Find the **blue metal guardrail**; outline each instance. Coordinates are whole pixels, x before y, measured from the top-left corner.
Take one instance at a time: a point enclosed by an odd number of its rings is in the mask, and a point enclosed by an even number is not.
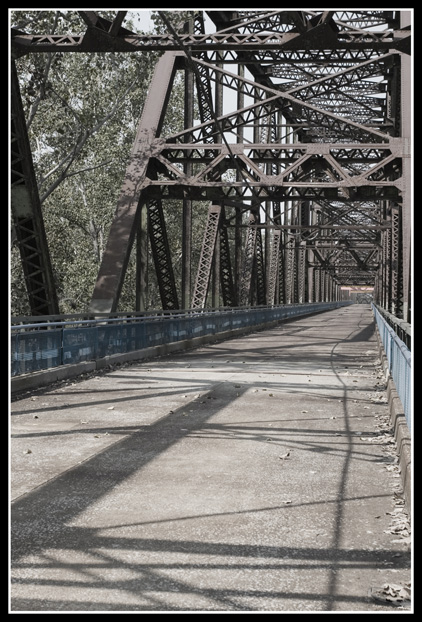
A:
[[[284,305],[269,307],[241,308],[213,311],[204,310],[198,311],[166,312],[128,317],[105,317],[96,319],[49,322],[44,321],[14,325],[11,329],[11,375],[15,376],[56,367],[67,364],[96,360],[112,354],[124,353],[202,336],[217,334],[230,330],[252,326],[296,316],[328,310],[351,304],[349,300],[336,302],[308,303],[297,305]]]
[[[411,397],[412,393],[411,376],[411,352],[404,342],[399,338],[393,329],[387,322],[373,303],[372,306],[373,311],[388,362],[389,371],[392,377],[399,397],[403,407],[406,420],[410,432],[411,429]]]

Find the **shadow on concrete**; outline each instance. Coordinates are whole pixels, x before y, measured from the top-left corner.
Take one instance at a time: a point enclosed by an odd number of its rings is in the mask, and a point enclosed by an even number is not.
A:
[[[171,563],[137,563],[118,560],[111,552],[115,550],[173,553],[198,555],[198,562],[175,562],[178,569],[185,572],[226,568],[225,559],[231,569],[247,570],[254,569],[290,569],[305,566],[311,561],[315,570],[322,568],[330,570],[330,580],[326,592],[320,593],[265,590],[252,592],[255,599],[275,600],[282,604],[287,599],[320,601],[322,610],[333,611],[334,602],[340,600],[352,606],[367,601],[366,595],[359,597],[338,592],[336,573],[342,567],[375,568],[390,562],[396,569],[406,565],[405,559],[397,559],[396,550],[343,549],[342,542],[343,508],[348,499],[347,488],[350,461],[356,452],[353,447],[354,435],[350,429],[347,386],[336,370],[337,356],[348,358],[347,352],[335,352],[349,344],[370,339],[374,330],[373,326],[368,326],[333,344],[330,357],[333,371],[343,388],[343,419],[341,429],[344,445],[342,449],[343,461],[340,482],[335,499],[328,502],[336,506],[335,525],[328,548],[260,546],[187,540],[137,538],[104,536],[104,529],[69,526],[70,521],[187,435],[226,434],[229,428],[206,423],[221,409],[221,402],[210,399],[203,410],[197,410],[194,418],[181,417],[186,405],[149,426],[132,430],[128,426],[108,428],[110,432],[131,432],[130,437],[116,442],[105,450],[14,502],[11,512],[11,560],[16,569],[33,568],[33,564],[25,556],[38,555],[39,569],[59,570],[67,565],[64,550],[79,551],[87,558],[85,562],[69,564],[74,578],[63,584],[57,579],[40,579],[38,584],[58,588],[81,584],[82,588],[118,589],[125,593],[144,597],[144,607],[124,601],[111,604],[98,598],[94,610],[140,611],[146,609],[153,611],[179,610],[180,606],[170,606],[164,595],[172,592],[195,594],[208,598],[214,610],[255,610],[250,606],[239,605],[240,599],[250,595],[248,591],[231,587],[226,589],[198,588],[187,580],[165,577],[165,571],[173,568]],[[40,600],[20,598],[13,601],[12,610],[62,610],[85,611],[93,610],[94,604],[83,600]],[[256,440],[262,440],[262,431],[267,429],[274,436],[274,427],[243,430],[238,421],[230,429],[237,439],[259,432]],[[327,430],[311,430],[314,439],[305,445],[311,451],[331,451],[314,436],[327,434]],[[111,568],[119,578],[118,570],[130,570],[132,578],[111,580],[98,579],[98,572],[104,573]],[[292,506],[250,509],[248,513],[272,510],[288,512]],[[19,584],[37,585],[37,579],[20,577]],[[204,562],[200,556],[221,557],[224,561]],[[178,518],[174,521],[196,519],[197,515]],[[237,390],[240,396],[249,388],[244,385]],[[60,549],[60,562],[51,552]],[[225,355],[238,356],[239,352],[227,351]],[[289,428],[282,427],[283,435],[289,432]],[[305,431],[294,427],[294,434]]]

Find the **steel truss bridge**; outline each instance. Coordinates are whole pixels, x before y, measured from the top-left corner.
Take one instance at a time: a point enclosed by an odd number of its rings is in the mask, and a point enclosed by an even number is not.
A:
[[[11,204],[32,315],[56,315],[59,310],[14,60],[24,55],[51,52],[160,52],[143,110],[88,312],[104,314],[116,312],[133,244],[138,244],[137,311],[146,309],[148,270],[155,269],[163,310],[202,309],[207,305],[231,307],[342,300],[346,288],[373,288],[374,302],[397,318],[410,323],[411,275],[411,11],[371,10],[332,10],[195,11],[182,30],[177,32],[162,13],[167,35],[139,35],[124,28],[126,11],[117,11],[112,22],[91,11],[79,11],[87,28],[81,34],[35,35],[11,29],[12,179]],[[166,225],[164,203],[172,198],[183,202],[183,267],[181,289],[176,284]],[[164,136],[161,129],[177,71],[185,74],[184,131]],[[206,201],[208,211],[205,230],[192,232],[193,203]],[[201,245],[198,272],[191,275],[191,257],[195,243]],[[146,258],[149,243],[155,265],[148,268]]]

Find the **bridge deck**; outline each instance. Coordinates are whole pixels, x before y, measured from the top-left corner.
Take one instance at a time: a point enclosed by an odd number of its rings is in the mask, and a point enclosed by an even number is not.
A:
[[[366,305],[355,305],[281,324],[277,328],[152,361],[128,365],[21,397],[12,402],[12,445],[11,454],[12,526],[11,611],[253,611],[397,611],[410,607],[397,588],[410,582],[410,555],[393,439],[388,429],[388,409],[371,309]]]

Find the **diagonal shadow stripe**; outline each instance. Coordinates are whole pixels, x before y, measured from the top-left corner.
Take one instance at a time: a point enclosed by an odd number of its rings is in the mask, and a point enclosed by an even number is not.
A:
[[[11,557],[12,563],[23,555],[41,550],[45,547],[56,545],[57,537],[66,530],[66,526],[71,520],[121,483],[180,440],[199,428],[221,409],[221,401],[209,399],[204,408],[197,410],[194,417],[181,417],[186,405],[160,419],[153,424],[134,433],[124,439],[118,441],[82,464],[74,467],[14,502],[11,508]],[[246,386],[238,389],[239,396],[247,390]],[[220,383],[202,397],[211,396],[213,391]]]

